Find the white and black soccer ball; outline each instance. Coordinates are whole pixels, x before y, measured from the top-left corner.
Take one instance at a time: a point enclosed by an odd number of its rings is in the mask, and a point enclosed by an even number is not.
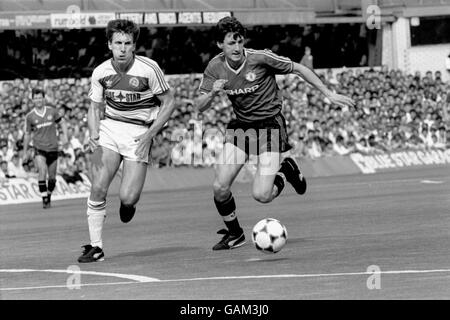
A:
[[[277,253],[285,246],[288,236],[286,228],[281,222],[275,219],[271,218],[267,218],[258,222],[254,227],[252,233],[252,240],[256,248],[261,251],[267,253]]]

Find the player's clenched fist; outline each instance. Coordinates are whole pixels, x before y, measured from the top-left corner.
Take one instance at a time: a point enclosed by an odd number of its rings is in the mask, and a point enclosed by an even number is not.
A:
[[[229,80],[223,79],[217,79],[213,84],[212,92],[217,92],[223,90],[225,85],[228,81]]]
[[[138,142],[138,145],[136,149],[135,154],[138,158],[139,160],[143,161],[147,161],[149,156],[151,144],[152,146],[153,136],[147,132],[143,134],[137,137],[136,136],[135,142]]]
[[[93,137],[91,136],[89,140],[88,147],[92,152],[97,148],[99,144],[98,145],[99,140],[99,136],[95,136]]]

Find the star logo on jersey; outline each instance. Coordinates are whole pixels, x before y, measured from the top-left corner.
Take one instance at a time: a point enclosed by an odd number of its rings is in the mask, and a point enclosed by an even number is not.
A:
[[[129,85],[132,87],[137,88],[139,85],[139,81],[136,77],[132,77],[129,81]]]
[[[245,76],[246,80],[250,82],[252,82],[256,79],[256,75],[253,71],[249,71]]]
[[[124,94],[123,96],[121,90],[119,94],[118,96],[117,94],[116,98],[120,100],[121,103],[122,101],[125,97]]]
[[[112,85],[112,80],[108,80],[104,82],[106,83],[105,84],[106,88],[110,88]]]

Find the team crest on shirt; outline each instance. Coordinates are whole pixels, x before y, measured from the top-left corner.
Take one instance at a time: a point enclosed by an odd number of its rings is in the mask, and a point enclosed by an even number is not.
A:
[[[104,82],[106,83],[105,84],[106,88],[110,88],[112,85],[112,80],[108,80]]]
[[[139,85],[139,81],[136,77],[132,77],[129,81],[129,85],[135,88],[137,88]]]
[[[245,79],[250,82],[252,82],[256,79],[256,75],[253,71],[249,71],[245,76]]]
[[[46,118],[49,120],[52,120],[53,116],[52,118],[52,115],[50,115]]]

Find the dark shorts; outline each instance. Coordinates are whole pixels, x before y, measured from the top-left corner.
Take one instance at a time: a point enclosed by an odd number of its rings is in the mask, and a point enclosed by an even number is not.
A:
[[[292,147],[289,143],[285,119],[280,111],[280,113],[272,117],[249,123],[233,120],[228,124],[225,137],[225,143],[230,142],[248,154],[258,155],[265,152],[275,152],[282,153],[291,149]]]
[[[58,156],[58,151],[46,151],[38,149],[35,150],[35,154],[36,156],[39,155],[45,157],[47,166],[51,165],[53,162],[57,160]]]

